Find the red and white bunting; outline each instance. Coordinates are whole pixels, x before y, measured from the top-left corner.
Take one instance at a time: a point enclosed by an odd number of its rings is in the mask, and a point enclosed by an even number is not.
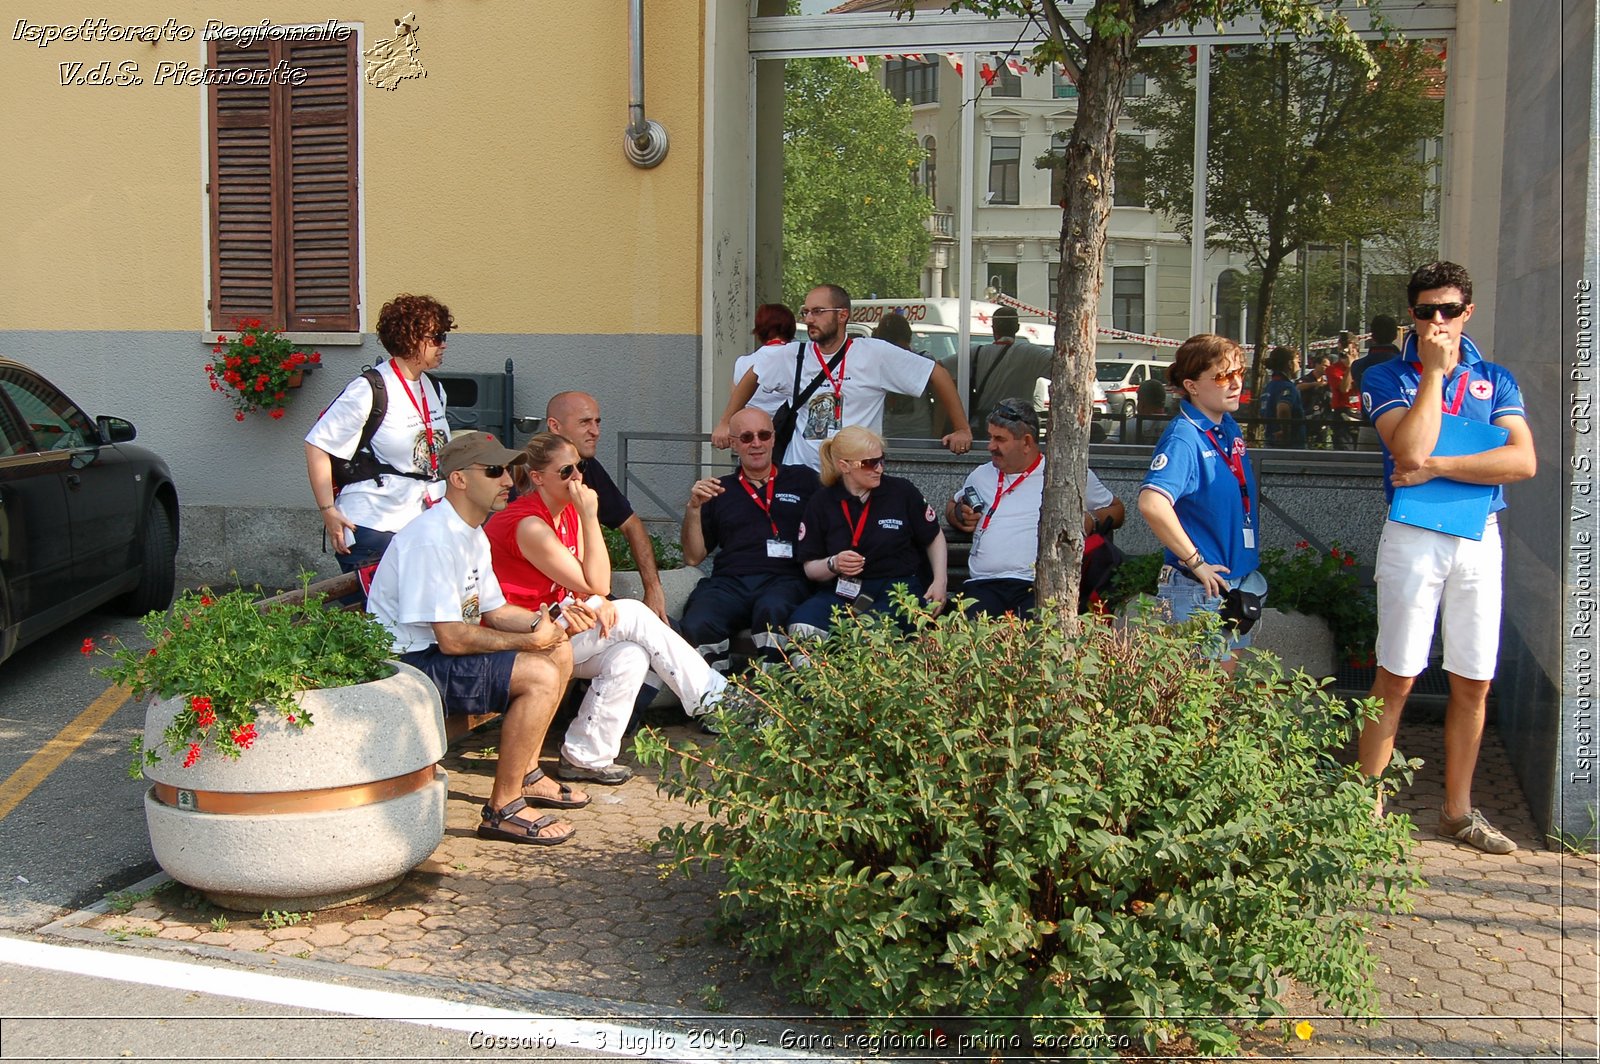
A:
[[[992,87],[998,75],[998,71],[991,67],[989,63],[985,61],[980,68],[979,75],[985,87]]]
[[[1010,72],[1019,77],[1026,75],[1029,71],[1027,65],[1023,60],[1013,57],[1008,57],[1005,61],[1005,65]]]
[[[945,59],[950,63],[958,77],[964,76],[964,63],[958,53],[945,53]]]
[[[864,55],[845,56],[846,63],[858,71],[865,73],[869,71],[868,57]]]
[[[915,62],[923,62],[925,59],[924,54],[920,53],[906,53],[901,55],[902,59]]]

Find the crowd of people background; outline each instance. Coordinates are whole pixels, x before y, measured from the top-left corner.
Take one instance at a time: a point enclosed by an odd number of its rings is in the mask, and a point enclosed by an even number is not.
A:
[[[595,455],[602,417],[595,397],[569,390],[550,398],[543,431],[518,450],[482,432],[450,433],[442,389],[427,374],[441,364],[455,318],[431,296],[401,295],[381,308],[377,335],[391,359],[351,381],[306,435],[308,480],[341,569],[363,574],[368,608],[394,635],[396,654],[432,679],[448,714],[504,713],[495,777],[478,832],[487,839],[554,846],[576,833],[564,815],[592,800],[577,784],[621,785],[633,774],[616,759],[634,711],[664,683],[709,732],[712,712],[739,699],[726,676],[736,635],[749,630],[762,667],[798,666],[841,615],[891,611],[897,586],[941,609],[951,590],[945,525],[972,538],[962,599],[972,613],[1031,613],[1044,478],[1039,413],[1029,384],[1049,371],[1032,345],[1016,345],[1016,315],[995,315],[995,340],[976,351],[967,405],[947,370],[915,352],[905,319],[887,315],[874,337],[849,336],[850,294],[827,283],[810,290],[798,317],[776,303],[757,309],[757,349],[737,361],[729,401],[711,436],[737,459],[733,471],[696,480],[687,497],[679,536],[687,564],[712,563],[675,622],[668,617],[650,540],[639,517]],[[1495,515],[1505,504],[1502,485],[1534,475],[1534,450],[1516,381],[1463,334],[1473,310],[1470,276],[1453,262],[1419,268],[1406,291],[1413,326],[1402,342],[1393,319],[1377,319],[1368,355],[1360,360],[1351,337],[1303,377],[1293,349],[1274,348],[1262,404],[1272,445],[1298,446],[1307,404],[1327,403],[1334,447],[1353,446],[1364,416],[1383,445],[1386,495],[1439,478],[1481,486],[1493,496],[1484,528],[1448,533],[1387,519],[1378,552],[1377,716],[1360,733],[1360,770],[1378,780],[1389,766],[1404,702],[1426,663],[1440,609],[1450,690],[1445,729],[1446,783],[1438,834],[1495,854],[1517,848],[1471,805],[1471,782],[1498,650],[1501,551]],[[1177,405],[1155,442],[1136,508],[1164,549],[1156,593],[1175,623],[1205,612],[1221,614],[1219,643],[1200,650],[1231,672],[1268,591],[1259,571],[1262,508],[1245,433],[1238,422],[1246,353],[1233,339],[1200,333],[1178,347],[1165,382]],[[989,456],[937,510],[912,481],[888,474],[882,428],[897,399],[932,394],[944,421],[943,447],[963,455],[982,427]],[[1127,510],[1091,470],[1083,502],[1085,609],[1117,558],[1111,539]],[[1501,426],[1507,442],[1475,454],[1435,455],[1447,416]],[[643,602],[613,599],[604,528],[621,531],[645,585]],[[539,757],[569,680],[590,682],[549,777]],[[1141,416],[1162,399],[1140,388]],[[1382,783],[1375,787],[1374,815],[1383,814]]]

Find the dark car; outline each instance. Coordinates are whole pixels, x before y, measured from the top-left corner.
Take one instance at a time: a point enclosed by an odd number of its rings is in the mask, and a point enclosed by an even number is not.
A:
[[[20,363],[0,358],[0,662],[25,644],[106,603],[134,615],[169,606],[173,595],[178,527],[177,495],[169,468],[157,455],[131,444],[136,428],[124,419],[103,416],[92,420],[46,379]]]

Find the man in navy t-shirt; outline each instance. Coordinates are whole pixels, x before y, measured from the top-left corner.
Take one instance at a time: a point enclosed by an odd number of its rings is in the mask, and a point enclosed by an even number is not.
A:
[[[772,417],[757,407],[745,407],[730,420],[731,445],[740,462],[739,469],[722,477],[697,480],[691,491],[680,532],[685,563],[695,566],[715,550],[712,575],[696,584],[679,623],[680,633],[716,667],[726,670],[730,636],[750,627],[754,641],[767,661],[781,661],[788,638],[782,633],[795,607],[812,593],[795,552],[798,528],[810,498],[820,485],[817,473],[807,466],[779,466],[772,461],[773,429]]]
[[[1519,387],[1510,372],[1487,361],[1463,330],[1473,313],[1471,280],[1464,268],[1448,261],[1422,266],[1410,279],[1408,295],[1414,327],[1398,357],[1366,369],[1362,379],[1362,403],[1384,446],[1386,495],[1439,478],[1480,486],[1491,493],[1489,515],[1483,528],[1450,533],[1388,520],[1380,538],[1375,573],[1378,591],[1377,675],[1370,696],[1384,705],[1380,718],[1365,723],[1359,741],[1360,768],[1369,776],[1379,776],[1390,764],[1401,714],[1415,677],[1426,669],[1436,618],[1443,613],[1444,665],[1451,685],[1445,720],[1445,785],[1438,834],[1493,854],[1511,853],[1517,845],[1492,826],[1471,803],[1471,783],[1485,719],[1486,699],[1497,662],[1501,604],[1501,542],[1496,513],[1505,507],[1503,485],[1533,476],[1537,464]],[[1435,455],[1447,417],[1500,426],[1509,432],[1505,444],[1472,454]]]

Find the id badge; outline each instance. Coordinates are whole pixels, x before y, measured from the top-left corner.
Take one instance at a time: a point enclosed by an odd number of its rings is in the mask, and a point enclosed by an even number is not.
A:
[[[1250,550],[1255,549],[1256,543],[1255,531],[1252,527],[1246,526],[1243,530],[1243,545],[1245,549]]]
[[[861,581],[841,576],[836,580],[836,594],[841,597],[852,600],[859,596],[863,586]]]
[[[793,543],[780,539],[772,538],[766,541],[767,557],[777,559],[792,559],[794,555]]]

